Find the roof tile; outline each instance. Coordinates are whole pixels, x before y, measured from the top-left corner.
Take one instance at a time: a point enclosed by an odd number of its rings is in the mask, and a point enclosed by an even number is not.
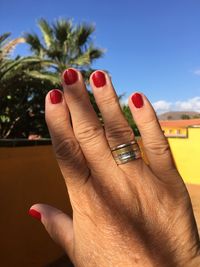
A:
[[[159,122],[162,128],[163,127],[170,127],[174,128],[177,127],[185,128],[190,126],[199,125],[200,125],[200,119],[189,119],[187,120],[162,120],[164,121],[160,120]]]

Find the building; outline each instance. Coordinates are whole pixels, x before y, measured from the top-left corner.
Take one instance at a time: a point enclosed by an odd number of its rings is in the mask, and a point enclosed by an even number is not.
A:
[[[173,155],[178,169],[185,182],[189,183],[200,184],[200,119],[192,119],[188,120],[169,120],[159,121],[162,129],[165,135],[168,139]]]

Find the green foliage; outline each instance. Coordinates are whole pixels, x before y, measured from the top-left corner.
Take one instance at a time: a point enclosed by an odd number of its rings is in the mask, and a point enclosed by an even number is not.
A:
[[[17,38],[10,41],[10,33],[0,34],[0,138],[27,138],[30,133],[35,133],[45,137],[49,137],[48,131],[44,117],[44,101],[46,93],[53,88],[58,88],[62,89],[60,85],[60,73],[65,69],[69,67],[75,67],[82,71],[86,81],[93,70],[91,67],[93,60],[100,58],[103,54],[103,50],[97,48],[92,44],[91,35],[95,30],[93,26],[85,24],[79,25],[73,25],[71,20],[67,20],[61,19],[56,21],[50,25],[45,19],[41,19],[38,23],[42,36],[41,38],[37,35],[33,33],[26,33],[24,37]],[[10,52],[19,44],[26,41],[29,44],[32,55],[27,57],[18,57],[14,59],[10,59]],[[92,93],[90,92],[91,101],[97,113],[100,114]]]
[[[200,114],[196,114],[198,115],[195,115],[191,118],[196,119],[200,118]]]
[[[54,23],[50,24],[44,19],[41,19],[37,22],[42,35],[41,40],[36,34],[26,33],[24,37],[29,45],[32,52],[43,59],[51,60],[52,66],[51,66],[57,74],[61,73],[65,69],[71,67],[78,68],[79,70],[90,71],[91,65],[95,59],[102,57],[104,52],[103,50],[95,47],[91,39],[91,36],[95,29],[93,25],[84,24],[78,25],[73,25],[71,20],[60,19],[55,21]]]
[[[34,114],[38,112],[40,113],[44,111],[42,104],[44,93],[42,93],[40,88],[44,88],[44,84],[52,85],[52,82],[45,82],[38,78],[32,78],[32,71],[41,70],[47,66],[49,66],[49,62],[38,57],[18,57],[14,59],[9,58],[10,53],[19,43],[24,42],[24,38],[17,38],[13,40],[9,41],[10,34],[3,34],[0,38],[0,138],[4,138],[27,137],[32,128]],[[42,90],[46,93],[48,90]],[[43,131],[45,135],[47,131]],[[40,96],[37,95],[40,92]]]
[[[182,120],[189,119],[190,119],[190,116],[186,114],[182,114],[181,117]]]
[[[140,135],[139,131],[133,119],[130,109],[128,105],[123,105],[122,108],[123,114],[124,112],[125,117],[127,120],[129,124],[133,130],[135,135],[137,136],[141,136]]]

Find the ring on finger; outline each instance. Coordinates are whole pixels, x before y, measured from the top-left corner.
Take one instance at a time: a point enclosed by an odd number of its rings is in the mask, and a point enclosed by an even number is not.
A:
[[[118,165],[126,163],[130,161],[132,161],[141,158],[141,152],[139,146],[136,141],[130,141],[132,142],[121,144],[119,145],[111,148],[112,153],[113,157]]]

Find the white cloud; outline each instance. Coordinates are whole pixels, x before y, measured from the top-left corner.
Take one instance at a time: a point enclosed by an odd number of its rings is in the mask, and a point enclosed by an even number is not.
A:
[[[181,101],[171,102],[163,100],[159,100],[153,103],[153,106],[155,110],[158,114],[164,113],[170,111],[191,111],[200,112],[200,96],[198,96],[185,100]],[[120,100],[121,105],[128,105],[128,98],[122,98],[121,102]]]
[[[158,114],[170,111],[193,111],[200,112],[200,97],[198,96],[184,101],[168,102],[164,100],[160,100],[154,103],[153,104],[154,108]]]
[[[200,112],[200,97],[196,97],[192,98],[186,101],[177,101],[175,104],[175,105],[177,108],[177,110],[191,111],[195,111]]]
[[[159,113],[163,113],[169,111],[171,109],[172,103],[170,102],[168,102],[164,100],[160,100],[158,101],[153,103],[153,106],[156,112]]]
[[[123,98],[120,100],[120,104],[123,106],[124,105],[128,105],[128,102],[129,98]]]

